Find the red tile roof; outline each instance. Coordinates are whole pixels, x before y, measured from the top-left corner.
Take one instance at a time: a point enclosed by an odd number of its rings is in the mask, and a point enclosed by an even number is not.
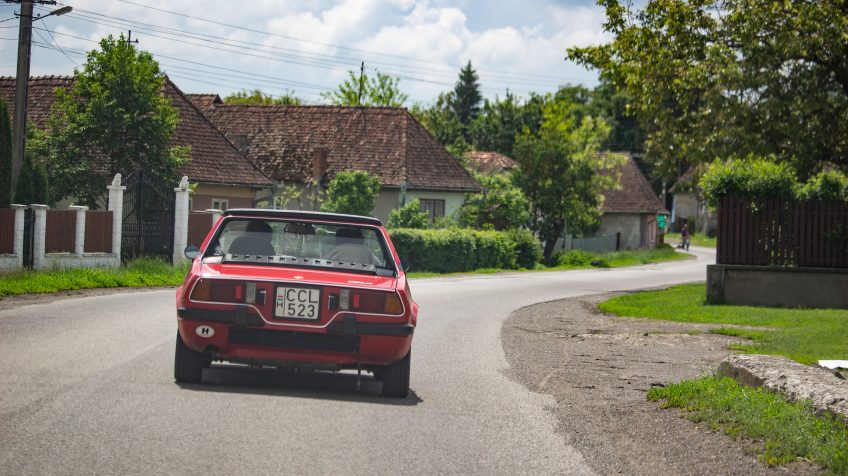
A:
[[[687,188],[694,183],[697,184],[696,181],[698,173],[698,167],[692,166],[681,176],[678,179],[675,183],[669,190],[670,193],[676,193],[683,188]]]
[[[626,154],[624,164],[606,173],[620,173],[619,179],[620,187],[615,190],[607,190],[603,192],[605,199],[602,209],[603,213],[653,213],[668,214],[668,211],[654,192],[633,158]]]
[[[207,109],[215,104],[223,104],[223,102],[218,94],[184,94],[192,103],[196,107],[202,111]]]
[[[517,163],[512,159],[506,156],[496,152],[484,151],[469,151],[465,156],[470,166],[484,173],[501,172],[513,170],[518,167]]]
[[[399,187],[405,184],[410,189],[461,191],[480,191],[479,185],[461,165],[405,109],[376,107],[250,105],[214,105],[204,111],[214,123],[236,144],[245,143],[249,159],[275,180],[307,181],[312,178],[312,157],[316,150],[326,150],[328,177],[341,170],[362,170],[378,177],[384,186]]]
[[[179,111],[179,123],[171,139],[171,146],[186,145],[191,146],[190,156],[191,160],[176,171],[181,175],[186,175],[193,182],[267,187],[273,185],[272,181],[246,159],[238,151],[187,98],[172,82],[168,81],[165,86],[165,91]],[[73,77],[48,76],[31,78],[29,83],[27,119],[42,128],[49,115],[55,99],[55,89],[60,88],[69,89],[73,81]],[[0,96],[9,104],[10,114],[14,117],[15,78],[7,77],[0,77]]]

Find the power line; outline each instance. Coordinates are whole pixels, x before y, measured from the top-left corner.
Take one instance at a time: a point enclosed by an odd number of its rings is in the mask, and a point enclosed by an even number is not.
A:
[[[439,62],[385,53],[335,44],[318,42],[280,34],[227,23],[194,16],[139,3],[128,0],[116,0],[120,2],[173,15],[204,22],[270,36],[282,38],[315,45],[336,48],[353,52],[371,54],[393,58],[408,61],[441,66],[448,65],[455,69],[461,68],[465,65],[459,65]],[[503,70],[486,68],[478,71],[490,71],[509,74],[516,74],[515,72]],[[551,76],[546,76],[551,79],[561,81],[562,78]]]
[[[72,59],[62,48],[56,40],[50,30],[45,27],[43,30],[47,32],[50,36],[53,42],[60,52],[73,64],[78,67],[81,66],[77,62]],[[47,41],[42,34],[40,30],[42,30],[41,28],[33,27],[33,28],[42,40]]]
[[[234,42],[261,48],[295,52],[303,59],[305,55],[322,57],[334,62],[341,62],[349,66],[356,66],[360,62],[360,58],[348,58],[318,53],[307,53],[285,48],[240,40],[225,39],[212,35],[150,24],[133,20],[125,19],[77,8],[76,12],[87,13],[86,20],[96,22],[90,15],[126,23],[131,23],[157,29],[161,32],[172,33],[225,41],[232,47]],[[564,80],[578,80],[574,78],[566,78],[546,75],[530,74],[486,68],[479,68],[477,72],[486,74],[486,81],[534,83],[543,87],[557,86]],[[375,52],[305,40],[300,40],[296,38],[228,24],[163,10],[167,13],[171,13],[181,16],[262,34],[342,49],[357,51],[396,58],[407,61],[429,64],[445,68],[455,66],[437,62]],[[404,69],[415,73],[419,72],[421,68],[377,61],[368,61],[373,64],[380,64],[395,68]],[[438,71],[428,67],[427,74],[449,75],[453,78],[456,69]],[[142,6],[156,10],[162,10],[158,8],[127,2],[136,5]]]

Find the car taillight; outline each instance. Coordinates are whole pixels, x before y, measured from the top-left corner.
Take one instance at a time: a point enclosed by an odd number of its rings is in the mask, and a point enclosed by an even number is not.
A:
[[[196,301],[211,301],[212,282],[207,280],[200,279],[195,285],[192,291],[190,298]]]
[[[264,305],[267,293],[265,289],[258,289],[256,282],[247,282],[224,280],[206,280],[202,279],[197,282],[191,294],[191,299],[195,301],[244,303]]]
[[[336,308],[336,301],[338,309],[366,313],[399,315],[403,313],[403,306],[399,297],[393,293],[361,291],[357,290],[341,289],[337,299],[331,294],[330,301],[331,308]]]

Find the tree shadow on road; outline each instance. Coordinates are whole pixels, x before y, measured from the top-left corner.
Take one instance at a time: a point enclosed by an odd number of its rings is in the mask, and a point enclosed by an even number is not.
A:
[[[374,379],[370,374],[362,372],[360,390],[356,388],[357,374],[347,372],[301,371],[281,370],[265,368],[259,369],[228,365],[214,365],[204,370],[202,384],[178,384],[181,388],[193,391],[271,395],[286,397],[310,398],[390,405],[414,406],[424,402],[412,389],[405,399],[384,397],[381,392],[382,383]]]

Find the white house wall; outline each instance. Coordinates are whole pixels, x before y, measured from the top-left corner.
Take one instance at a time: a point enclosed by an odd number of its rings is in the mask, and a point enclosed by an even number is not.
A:
[[[601,224],[595,235],[600,236],[614,235],[620,232],[619,250],[636,249],[643,246],[642,233],[642,214],[636,213],[604,213],[600,220]]]
[[[443,200],[445,201],[445,216],[452,216],[458,211],[465,202],[465,192],[435,191],[415,190],[406,192],[406,204],[417,198],[420,200],[426,199]]]

